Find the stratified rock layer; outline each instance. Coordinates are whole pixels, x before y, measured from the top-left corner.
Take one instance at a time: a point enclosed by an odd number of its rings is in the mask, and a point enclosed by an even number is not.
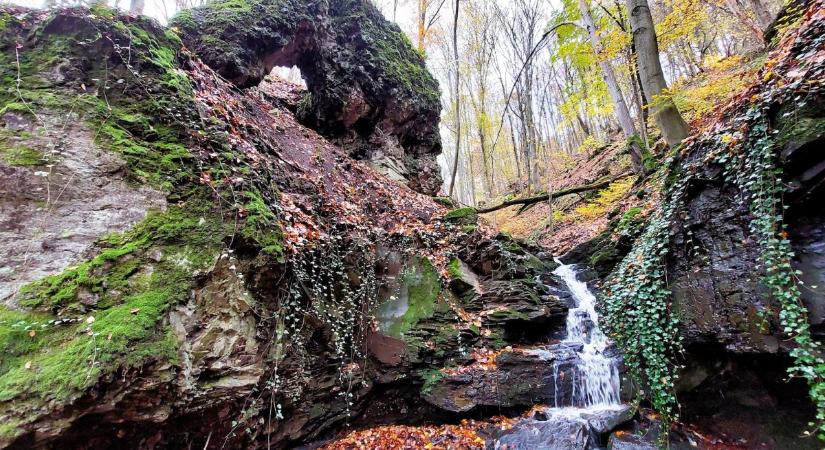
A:
[[[327,436],[347,423],[364,426],[391,421],[418,423],[428,419],[455,418],[454,410],[427,403],[421,396],[445,368],[477,364],[479,355],[559,334],[568,302],[550,273],[554,265],[547,256],[481,226],[462,226],[443,218],[447,211],[429,197],[389,180],[296,119],[296,88],[274,79],[239,91],[184,47],[175,29],[164,29],[152,21],[100,7],[45,11],[12,8],[0,9],[0,172],[14,175],[0,184],[15,208],[0,209],[0,221],[11,224],[25,210],[49,227],[45,246],[35,238],[38,229],[12,228],[0,241],[2,254],[13,256],[13,293],[0,308],[0,448],[112,448],[284,448]],[[456,282],[454,291],[444,288],[448,262],[461,259],[468,284]],[[43,249],[28,265],[16,263],[20,248],[41,245]],[[513,395],[512,407],[531,407],[529,395]],[[341,19],[346,26],[370,25]],[[322,25],[332,18],[312,18]]]

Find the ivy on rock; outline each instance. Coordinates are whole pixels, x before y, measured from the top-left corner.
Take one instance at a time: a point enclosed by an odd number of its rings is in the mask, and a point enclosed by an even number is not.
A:
[[[791,376],[805,379],[817,411],[814,423],[819,438],[825,440],[825,363],[821,344],[812,336],[807,310],[801,300],[799,273],[792,265],[794,255],[784,222],[782,197],[786,190],[780,158],[781,147],[786,137],[772,126],[777,105],[805,108],[806,98],[821,98],[824,92],[822,82],[812,82],[825,76],[825,69],[809,56],[825,42],[821,25],[811,20],[811,26],[800,26],[797,36],[788,36],[763,71],[762,79],[735,108],[730,108],[712,131],[687,144],[682,154],[701,152],[705,157],[675,165],[675,159],[668,160],[657,174],[664,198],[631,251],[611,275],[602,304],[607,330],[624,352],[627,367],[638,388],[638,400],[647,399],[662,416],[665,425],[678,417],[678,405],[674,387],[680,369],[677,358],[681,351],[680,319],[674,310],[667,281],[666,263],[671,251],[671,237],[677,218],[685,213],[686,190],[693,178],[710,164],[719,166],[725,182],[735,186],[741,194],[740,200],[749,206],[749,233],[758,245],[758,271],[770,297],[765,303],[776,302],[781,330],[795,345],[790,353],[795,363],[788,369]],[[780,70],[789,75],[779,80],[774,74]],[[762,315],[771,314],[769,307]]]
[[[662,207],[652,214],[645,229],[630,252],[613,273],[607,284],[605,309],[607,330],[624,352],[625,362],[636,385],[644,388],[654,408],[661,413],[666,422],[676,417],[677,404],[674,388],[678,370],[672,359],[681,349],[681,342],[678,330],[678,320],[670,311],[670,292],[667,286],[664,262],[670,251],[670,235],[671,221],[682,200],[689,178],[683,177],[671,186]],[[662,185],[666,180],[663,171],[659,171],[659,178]],[[674,162],[671,158],[664,166],[670,166]]]

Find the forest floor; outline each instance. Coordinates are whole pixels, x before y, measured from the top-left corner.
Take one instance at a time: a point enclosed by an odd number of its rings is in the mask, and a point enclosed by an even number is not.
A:
[[[515,206],[482,215],[491,225],[518,238],[534,242],[550,250],[557,255],[562,255],[576,246],[592,239],[628,215],[642,217],[649,213],[655,204],[657,191],[646,184],[648,180],[638,180],[636,176],[617,180],[605,189],[567,196],[555,200],[553,206],[546,202],[539,203],[525,210]],[[753,80],[765,57],[764,52],[745,56],[738,55],[709,62],[701,72],[690,78],[677,81],[672,88],[674,98],[695,133],[713,125],[713,113],[727,104]],[[555,164],[558,169],[553,181],[553,191],[590,183],[609,176],[614,176],[630,170],[630,161],[623,138],[617,133],[610,142],[574,155],[560,155]],[[651,152],[657,162],[661,162],[667,152],[662,142],[650,141]],[[490,204],[498,204],[502,199],[494,199]],[[652,118],[648,127],[652,127]]]

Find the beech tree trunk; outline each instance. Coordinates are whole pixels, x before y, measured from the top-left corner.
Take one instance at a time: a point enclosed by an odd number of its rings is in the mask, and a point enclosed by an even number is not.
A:
[[[613,104],[617,118],[624,136],[627,140],[634,168],[637,173],[642,173],[644,169],[642,162],[643,152],[636,140],[638,134],[611,64],[602,54],[602,46],[587,0],[578,0],[578,4],[582,18],[588,32],[593,49],[600,66],[604,80],[607,85]]]
[[[138,14],[143,14],[143,12],[145,5],[145,0],[130,0],[130,7],[129,9],[131,13]]]
[[[634,44],[637,52],[637,61],[642,83],[642,87],[649,106],[656,122],[665,140],[670,147],[678,145],[688,135],[688,127],[672,99],[666,96],[659,97],[667,88],[659,56],[659,51],[652,17],[647,0],[627,0],[628,8]]]
[[[459,160],[460,151],[461,135],[460,94],[460,70],[458,46],[457,41],[459,9],[460,4],[459,0],[455,0],[455,4],[452,41],[453,46],[455,75],[454,81],[455,85],[455,98],[454,102],[456,118],[456,136],[455,155],[448,196],[452,198]]]

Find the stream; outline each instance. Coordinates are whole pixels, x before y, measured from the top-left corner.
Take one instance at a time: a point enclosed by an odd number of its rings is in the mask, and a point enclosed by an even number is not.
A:
[[[557,259],[560,266],[553,272],[564,281],[575,302],[575,307],[570,308],[566,320],[566,337],[563,342],[581,350],[577,351],[573,384],[572,405],[560,405],[557,398],[554,406],[559,407],[571,406],[587,409],[620,405],[620,382],[617,356],[608,354],[610,342],[599,327],[598,315],[595,309],[596,299],[585,282],[579,281],[573,266],[563,264]]]
[[[566,337],[560,342],[543,349],[531,350],[553,361],[555,391],[553,404],[538,410],[529,421],[520,423],[516,432],[503,436],[496,441],[495,448],[513,450],[517,449],[580,450],[601,448],[599,436],[606,433],[626,419],[631,409],[621,402],[619,369],[620,357],[612,348],[612,344],[600,328],[595,296],[589,289],[586,283],[578,279],[574,266],[563,264],[557,259],[560,265],[553,273],[563,280],[575,303],[569,308],[566,320]],[[559,397],[557,392],[565,392],[558,387],[563,383],[571,383],[571,395]],[[573,363],[572,377],[564,377],[565,372],[559,369],[563,364],[569,365]]]

